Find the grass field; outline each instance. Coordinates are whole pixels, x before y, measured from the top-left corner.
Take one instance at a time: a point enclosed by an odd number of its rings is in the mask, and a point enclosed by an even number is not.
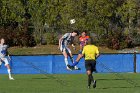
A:
[[[7,75],[0,75],[0,93],[140,93],[140,74],[136,74],[129,73],[125,74],[94,74],[95,79],[96,77],[97,82],[97,86],[95,89],[91,88],[92,89],[87,89],[87,76],[84,74],[78,74],[72,75],[74,74],[52,75],[42,75],[44,74],[36,75],[14,75],[14,78],[17,80],[12,81],[8,80]],[[130,81],[132,82],[129,82]]]
[[[62,54],[58,48],[58,45],[37,45],[39,46],[31,47],[11,47],[8,49],[10,54],[13,55],[30,55],[45,54]],[[99,47],[100,52],[103,53],[118,53],[117,50],[112,50],[105,47]],[[73,54],[77,54],[79,51],[79,46],[76,46],[76,50],[73,50],[71,46],[70,47],[70,48]]]

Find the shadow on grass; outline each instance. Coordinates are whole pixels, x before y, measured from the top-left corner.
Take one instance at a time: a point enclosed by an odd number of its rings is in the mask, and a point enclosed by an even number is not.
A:
[[[43,79],[51,79],[49,78],[31,78],[34,79],[40,79],[38,80]]]
[[[109,86],[111,87],[98,88],[96,89],[110,89],[113,88],[111,89],[116,88],[123,88],[121,89],[126,88],[140,88],[140,85],[136,83],[135,85],[135,81],[133,84],[131,81],[130,85],[131,84],[130,86],[117,86],[119,87],[115,86],[117,87]],[[97,79],[97,81],[126,81],[126,79]],[[140,80],[138,79],[132,79],[135,80]],[[128,81],[128,83],[129,83],[129,82]],[[131,85],[132,85],[132,86],[131,87]]]
[[[127,80],[125,79],[95,79],[98,81],[103,81],[106,80],[104,81],[108,80],[106,81],[111,80]],[[140,79],[131,79],[134,80],[140,80]]]
[[[119,88],[123,88],[121,89],[128,88],[140,88],[140,86],[137,86],[133,87],[135,86],[129,87],[131,86],[124,86],[126,87],[122,86],[123,87],[119,86],[117,87],[110,87],[98,88],[95,89],[112,89],[117,88],[115,89]]]

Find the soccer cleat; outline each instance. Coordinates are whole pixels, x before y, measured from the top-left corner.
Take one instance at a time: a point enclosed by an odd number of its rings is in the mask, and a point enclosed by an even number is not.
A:
[[[10,80],[14,80],[14,78],[12,77],[10,78],[8,79]]]
[[[68,65],[68,67],[72,70],[74,70],[74,66],[72,66]]]
[[[93,88],[96,88],[96,80],[94,80],[93,84]]]
[[[70,65],[67,65],[67,70],[72,70]]]
[[[74,66],[74,69],[77,70],[81,70],[81,68],[79,68],[76,66]]]

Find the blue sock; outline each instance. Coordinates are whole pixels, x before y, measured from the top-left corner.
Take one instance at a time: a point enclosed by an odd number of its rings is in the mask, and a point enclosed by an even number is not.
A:
[[[75,66],[80,62],[75,62],[70,66]]]

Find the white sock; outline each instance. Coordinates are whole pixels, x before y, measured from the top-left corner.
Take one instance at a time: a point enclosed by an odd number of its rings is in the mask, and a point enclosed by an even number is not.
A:
[[[64,60],[67,67],[68,63],[68,59],[66,58]]]
[[[0,65],[1,67],[2,63],[0,60]]]
[[[8,71],[9,78],[13,77],[11,75],[11,70],[10,69],[6,70]]]

